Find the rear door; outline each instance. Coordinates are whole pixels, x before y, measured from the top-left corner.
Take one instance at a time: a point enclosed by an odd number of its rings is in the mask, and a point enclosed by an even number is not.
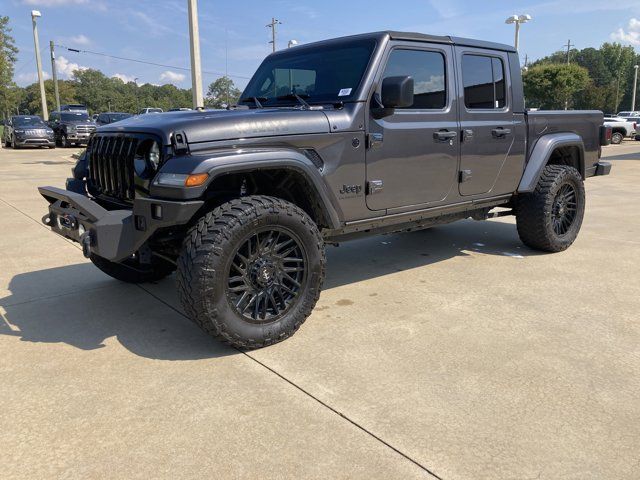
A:
[[[375,94],[380,95],[380,86],[385,77],[410,75],[414,80],[414,104],[409,107],[396,109],[392,115],[376,120],[370,110],[367,124],[369,141],[366,157],[368,189],[367,205],[370,210],[379,210],[422,205],[443,200],[454,187],[458,168],[459,141],[453,53],[453,46],[437,44],[417,44],[413,42],[394,42],[388,51],[376,79],[378,90]]]
[[[508,71],[508,56],[505,52],[485,50],[467,47],[456,47],[456,57],[458,76],[458,90],[461,96],[459,103],[459,113],[461,132],[461,147],[459,189],[460,195],[482,195],[491,196],[508,192],[495,191],[494,187],[506,163],[511,160],[521,162],[520,153],[513,149],[517,129],[523,128],[520,122],[514,122],[510,85]]]

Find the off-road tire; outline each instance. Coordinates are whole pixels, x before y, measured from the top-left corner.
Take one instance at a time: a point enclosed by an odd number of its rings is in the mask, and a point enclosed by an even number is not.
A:
[[[133,264],[112,262],[92,253],[90,259],[94,265],[104,273],[114,278],[123,282],[137,284],[159,281],[172,273],[176,269],[173,265],[163,260],[153,260],[150,266],[144,266]]]
[[[182,305],[189,317],[208,334],[237,348],[258,348],[277,343],[292,336],[311,313],[319,297],[324,278],[326,260],[323,240],[315,223],[305,212],[293,204],[277,198],[265,196],[249,196],[227,202],[202,217],[189,231],[184,241],[178,264],[176,279]],[[297,295],[281,316],[262,323],[250,322],[241,315],[229,296],[230,273],[235,256],[247,239],[271,229],[283,229],[295,237],[305,260],[305,276]],[[244,267],[249,270],[248,264]]]
[[[4,146],[6,148],[10,148],[12,145],[11,141],[9,139],[5,139]]]
[[[561,165],[547,165],[544,169],[534,191],[520,195],[516,202],[516,214],[517,230],[520,238],[524,244],[534,249],[551,252],[558,252],[566,250],[575,240],[579,232],[583,220],[585,207],[585,195],[583,179],[577,170],[573,167]],[[554,229],[554,211],[556,198],[566,184],[575,192],[575,216],[564,233],[558,234]]]
[[[622,143],[624,136],[621,132],[613,132],[612,135],[611,140],[611,144],[617,145]]]

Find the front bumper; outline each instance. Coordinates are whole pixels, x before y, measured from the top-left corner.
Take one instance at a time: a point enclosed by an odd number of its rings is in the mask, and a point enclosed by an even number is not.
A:
[[[55,187],[38,187],[39,192],[49,203],[49,211],[42,219],[43,223],[60,235],[82,244],[85,257],[92,253],[114,262],[122,261],[137,252],[152,235],[160,228],[187,224],[203,204],[203,201],[186,201],[182,202],[159,200],[146,198],[136,199],[132,210],[107,210],[90,198],[84,195]]]
[[[67,136],[67,140],[69,143],[88,144],[89,139],[91,134],[89,133],[71,133],[69,132],[65,135]]]
[[[50,147],[55,146],[55,142],[53,138],[35,137],[15,137],[15,144],[18,146],[46,146]]]

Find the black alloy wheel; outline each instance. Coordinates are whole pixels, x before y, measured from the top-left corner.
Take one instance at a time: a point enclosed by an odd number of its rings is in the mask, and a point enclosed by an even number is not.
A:
[[[285,229],[271,227],[262,231],[251,234],[235,253],[229,267],[227,287],[227,298],[238,314],[250,323],[266,323],[278,320],[295,302],[306,280],[306,255],[294,233]]]

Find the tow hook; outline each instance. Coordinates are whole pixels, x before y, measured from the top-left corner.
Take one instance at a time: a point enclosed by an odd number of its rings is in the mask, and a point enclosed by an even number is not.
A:
[[[80,242],[82,246],[82,250],[84,258],[90,258],[91,248],[91,236],[89,232],[85,232],[80,238]]]

